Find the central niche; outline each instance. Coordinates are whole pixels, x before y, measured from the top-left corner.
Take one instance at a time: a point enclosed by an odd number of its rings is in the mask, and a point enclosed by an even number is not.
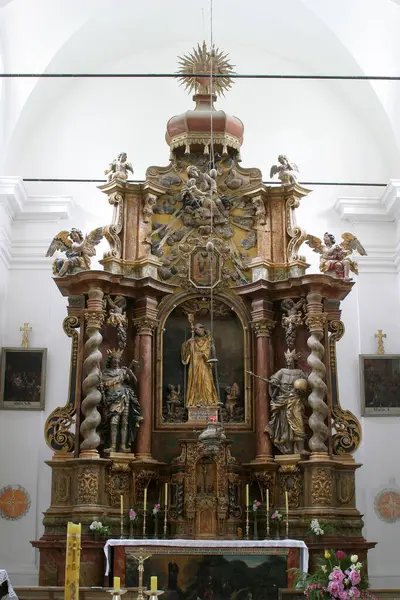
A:
[[[242,428],[250,424],[250,412],[246,389],[246,364],[245,357],[249,353],[244,351],[248,345],[247,334],[237,313],[226,302],[213,298],[212,325],[211,324],[210,299],[206,298],[195,298],[184,302],[175,307],[168,315],[159,339],[159,348],[161,359],[161,367],[158,372],[158,399],[157,426],[170,428],[191,427],[196,423],[204,422],[209,416],[218,416],[218,395],[222,406],[222,415],[225,424],[234,428]],[[195,341],[189,342],[193,336]]]

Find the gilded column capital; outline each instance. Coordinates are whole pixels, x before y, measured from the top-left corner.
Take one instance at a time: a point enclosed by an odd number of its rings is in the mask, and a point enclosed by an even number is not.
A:
[[[276,322],[268,319],[259,319],[261,320],[251,321],[251,327],[255,333],[256,337],[270,337],[271,334],[275,326]]]
[[[307,326],[310,331],[323,331],[325,324],[327,320],[327,313],[311,313],[306,316],[305,322]]]
[[[135,319],[134,321],[134,325],[139,336],[140,335],[153,335],[154,330],[158,327],[158,321],[149,318],[143,317],[145,318]]]
[[[91,327],[99,329],[101,329],[104,323],[105,317],[105,313],[102,311],[85,311],[85,320],[87,324],[87,327]]]

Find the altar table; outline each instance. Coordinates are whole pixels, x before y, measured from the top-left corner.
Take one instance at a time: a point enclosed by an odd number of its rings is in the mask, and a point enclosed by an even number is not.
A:
[[[223,555],[225,549],[227,554],[246,555],[246,550],[249,555],[257,555],[257,548],[262,555],[275,554],[287,554],[287,568],[297,567],[306,572],[308,571],[309,551],[304,541],[291,539],[271,540],[206,540],[172,539],[168,540],[160,539],[109,539],[104,546],[104,551],[106,559],[106,576],[110,574],[111,562],[111,548],[115,548],[116,552],[114,560],[114,575],[121,576],[121,585],[125,579],[124,562],[127,554],[143,555],[162,554],[172,554],[183,555],[200,554],[203,548],[205,554]],[[293,579],[292,574],[289,579]]]

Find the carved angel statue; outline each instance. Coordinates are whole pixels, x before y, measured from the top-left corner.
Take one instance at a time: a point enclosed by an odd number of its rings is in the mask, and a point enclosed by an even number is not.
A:
[[[279,164],[271,166],[270,175],[271,179],[277,173],[279,178],[283,185],[291,185],[296,183],[299,172],[299,170],[296,164],[290,161],[286,155],[279,155],[278,160]]]
[[[109,182],[115,179],[128,180],[128,171],[134,174],[133,168],[131,163],[127,161],[127,155],[124,151],[118,155],[117,159],[115,159],[110,163],[109,168],[105,170],[104,174],[109,176],[108,177]]]
[[[356,237],[350,233],[342,233],[343,242],[337,244],[334,236],[326,231],[323,238],[323,242],[317,237],[309,234],[306,239],[306,243],[316,252],[320,254],[320,270],[325,273],[329,272],[332,276],[346,281],[350,281],[349,272],[351,271],[358,275],[358,268],[357,263],[348,257],[356,250],[360,255],[364,256],[367,254],[364,248]]]
[[[90,270],[90,257],[96,256],[95,246],[99,244],[104,234],[104,227],[98,227],[84,237],[82,233],[79,229],[73,228],[69,231],[65,230],[58,233],[53,239],[45,256],[50,258],[58,250],[66,254],[66,258],[56,258],[53,263],[53,275],[60,277],[70,274],[74,274],[83,271]]]

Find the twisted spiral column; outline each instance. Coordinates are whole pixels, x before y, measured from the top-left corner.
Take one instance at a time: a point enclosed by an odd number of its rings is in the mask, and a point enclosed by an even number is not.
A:
[[[103,291],[96,288],[88,292],[87,310],[85,314],[85,318],[87,323],[86,332],[88,338],[85,344],[85,359],[83,367],[85,377],[82,384],[82,389],[84,398],[81,404],[81,408],[84,418],[80,427],[80,432],[83,439],[80,445],[80,458],[98,458],[99,456],[97,449],[100,443],[100,437],[96,430],[101,422],[101,417],[97,408],[101,401],[101,393],[98,388],[100,381],[100,364],[102,359],[102,355],[99,349],[103,339],[100,330],[103,324],[105,315],[102,309]]]
[[[322,313],[322,298],[319,293],[313,292],[307,295],[307,323],[310,333],[307,343],[311,351],[308,357],[307,362],[311,369],[308,381],[312,391],[308,399],[308,403],[312,410],[312,413],[309,419],[309,426],[313,433],[312,437],[309,441],[309,446],[312,453],[327,453],[328,449],[326,443],[329,434],[329,430],[325,422],[329,412],[328,406],[324,400],[327,392],[327,387],[324,381],[326,369],[322,359],[324,355],[324,347],[321,343],[324,333],[324,326],[326,319],[326,314]]]

